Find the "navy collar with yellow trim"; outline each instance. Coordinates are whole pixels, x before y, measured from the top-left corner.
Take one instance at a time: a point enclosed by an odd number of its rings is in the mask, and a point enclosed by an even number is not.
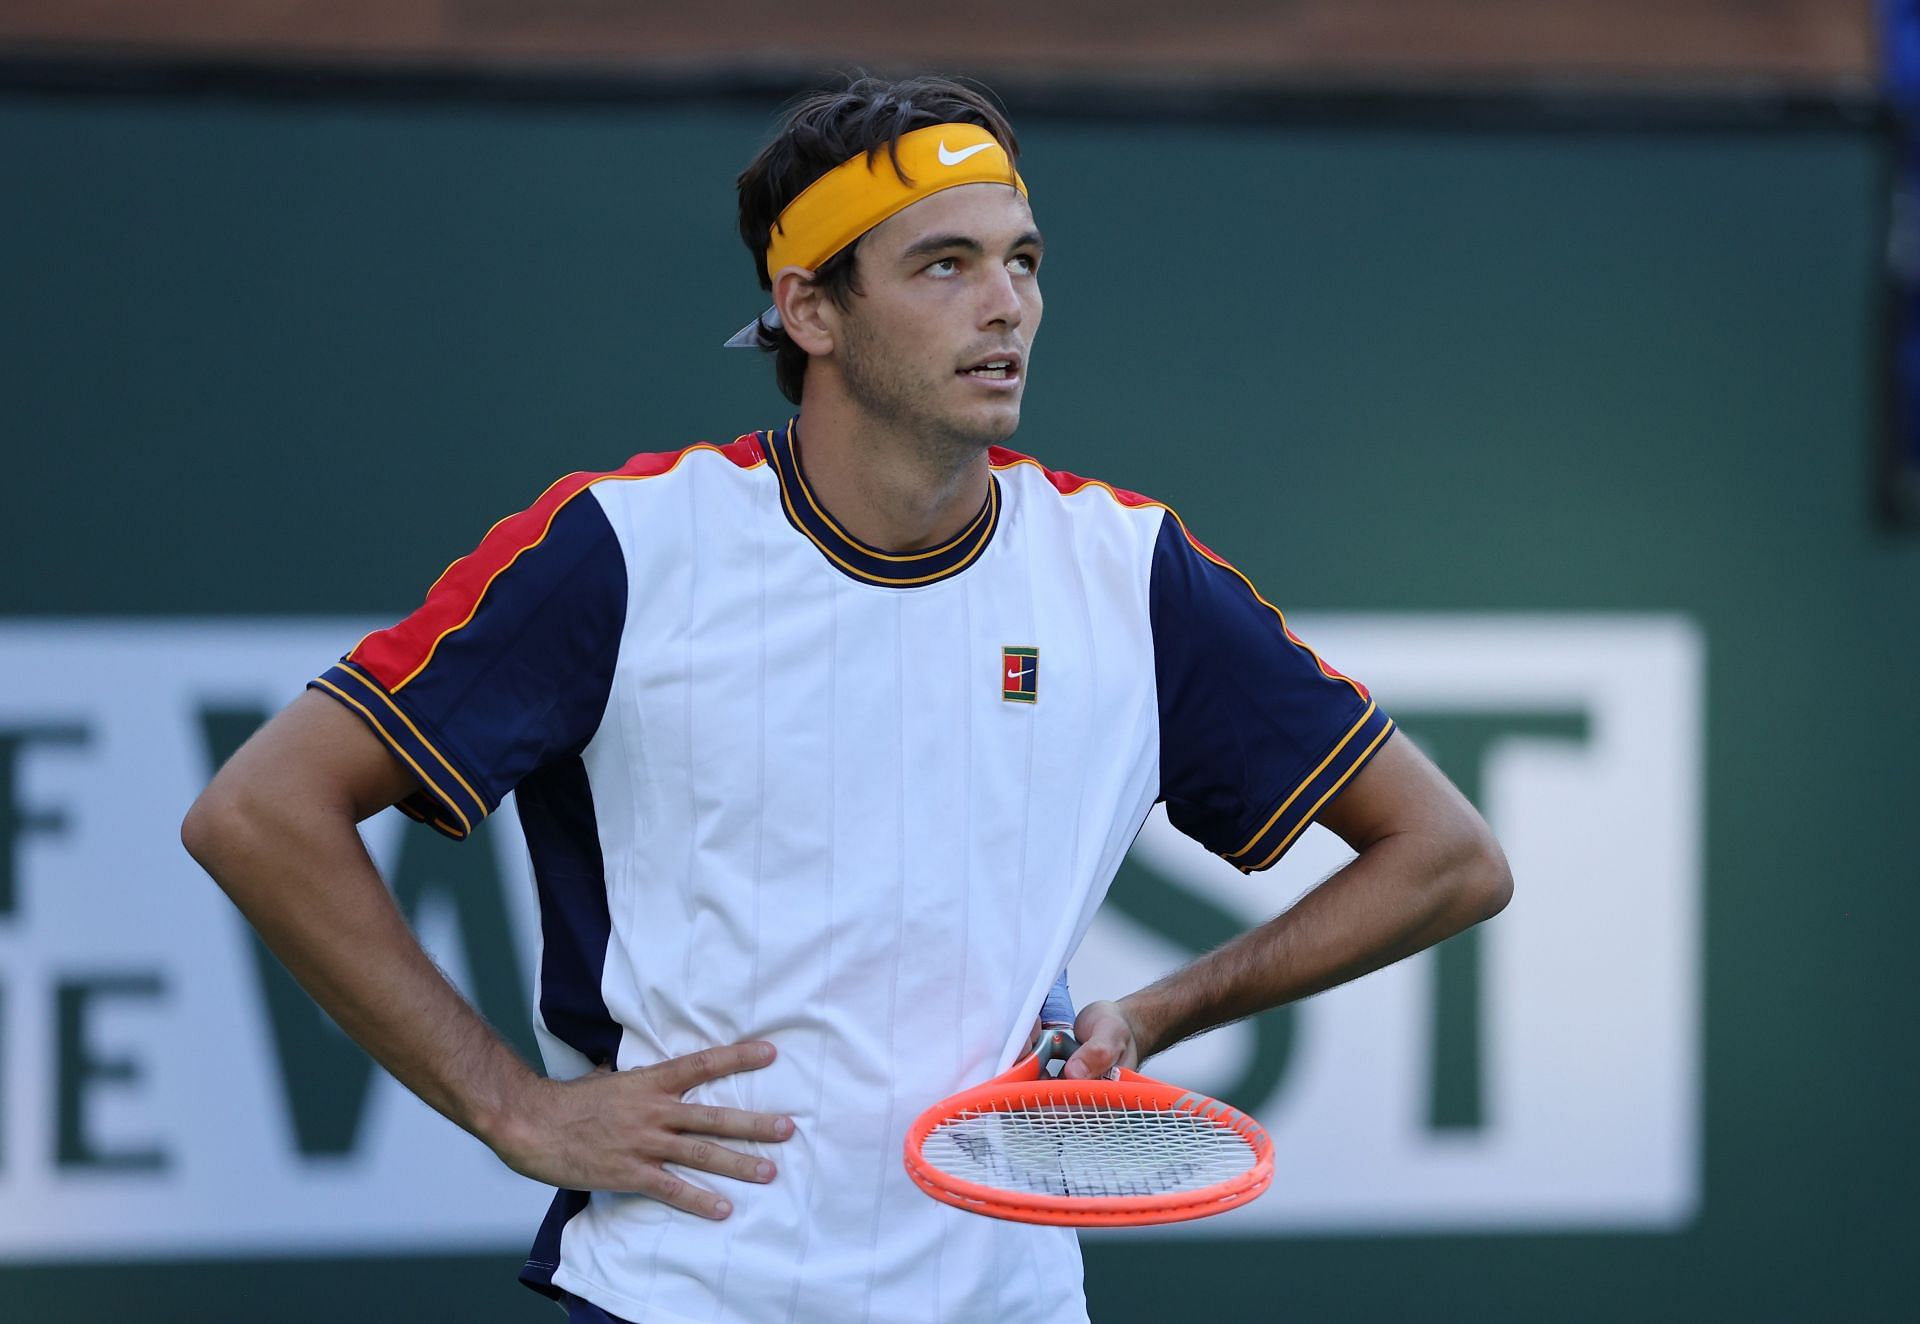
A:
[[[811,491],[800,465],[796,419],[784,427],[763,432],[765,451],[778,480],[784,512],[790,524],[811,541],[833,566],[857,581],[886,587],[909,588],[931,584],[960,573],[981,556],[996,530],[1003,501],[998,478],[990,473],[988,494],[978,513],[954,538],[937,547],[905,553],[886,553],[851,536],[832,518]]]

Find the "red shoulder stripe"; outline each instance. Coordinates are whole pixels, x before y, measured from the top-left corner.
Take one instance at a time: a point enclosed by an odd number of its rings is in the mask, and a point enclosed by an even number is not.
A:
[[[501,520],[491,527],[477,548],[448,567],[429,590],[423,605],[396,626],[369,634],[346,656],[392,693],[400,690],[424,670],[442,641],[471,622],[492,583],[526,552],[541,544],[561,510],[581,493],[603,481],[651,478],[672,472],[691,453],[703,450],[718,453],[741,469],[753,469],[765,461],[757,436],[746,434],[725,447],[702,442],[678,451],[637,454],[618,470],[605,473],[574,473],[557,480],[527,509]]]
[[[1064,495],[1071,495],[1089,486],[1094,486],[1106,491],[1123,506],[1134,508],[1157,506],[1164,508],[1164,504],[1137,493],[1116,487],[1102,481],[1048,468],[1032,457],[995,445],[989,449],[989,463],[992,468],[1007,468],[1019,464],[1027,464],[1039,469],[1051,484]]]

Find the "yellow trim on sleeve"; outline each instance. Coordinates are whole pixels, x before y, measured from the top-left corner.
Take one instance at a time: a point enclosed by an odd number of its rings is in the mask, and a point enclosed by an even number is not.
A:
[[[405,712],[398,707],[381,687],[357,665],[343,660],[340,666],[354,675],[402,721],[408,729],[470,796],[473,802],[485,810],[486,802],[464,778],[458,770],[417,727]]]
[[[1394,731],[1394,725],[1390,720],[1386,726],[1333,785],[1317,801],[1278,845],[1257,865],[1240,867],[1247,872],[1254,872],[1269,866],[1289,847],[1292,842],[1317,815],[1320,810],[1344,785],[1367,760],[1373,752]]]
[[[436,815],[431,817],[424,813],[407,799],[403,799],[393,806],[413,821],[429,825],[456,839],[461,836],[460,829]]]
[[[1331,765],[1351,741],[1365,726],[1376,710],[1377,704],[1371,701],[1357,721],[1322,761],[1297,785],[1295,789],[1243,846],[1227,855],[1227,859],[1234,860],[1250,851],[1269,830],[1284,816],[1295,801],[1327,767]]]
[[[414,771],[424,786],[428,787],[460,820],[464,835],[471,835],[472,825],[444,789],[427,774],[405,749],[383,728],[373,712],[324,677],[319,677],[313,682],[324,688],[364,715],[374,730]]]

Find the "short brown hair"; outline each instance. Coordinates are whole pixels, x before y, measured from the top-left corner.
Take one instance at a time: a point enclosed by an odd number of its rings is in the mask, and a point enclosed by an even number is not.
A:
[[[765,265],[774,222],[789,203],[819,177],[863,151],[873,160],[885,148],[898,172],[897,142],[903,134],[941,123],[975,124],[991,133],[1017,167],[1018,143],[1009,122],[985,89],[955,78],[924,75],[895,80],[858,75],[841,87],[807,93],[790,105],[776,134],[737,178],[740,235],[752,255],[760,287],[770,290],[772,282]],[[784,331],[763,327],[775,358],[776,380],[783,394],[796,405],[801,401],[807,355]],[[859,239],[821,265],[815,275],[835,304],[843,308],[860,292],[854,268]]]

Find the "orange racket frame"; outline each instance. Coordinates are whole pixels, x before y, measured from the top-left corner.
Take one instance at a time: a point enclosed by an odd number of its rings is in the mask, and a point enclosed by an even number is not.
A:
[[[1218,1214],[1250,1202],[1269,1187],[1272,1177],[1272,1144],[1263,1127],[1246,1114],[1218,1100],[1117,1067],[1108,1079],[1068,1080],[1048,1076],[1048,1061],[1063,1062],[1079,1046],[1064,1031],[1050,1030],[1031,1053],[997,1078],[943,1099],[919,1115],[909,1129],[905,1140],[905,1166],[913,1182],[931,1198],[970,1212],[1013,1221],[1066,1226],[1140,1226],[1184,1221]],[[1032,1110],[1074,1105],[1188,1113],[1239,1135],[1253,1156],[1245,1172],[1207,1187],[1155,1195],[1073,1196],[1011,1191],[962,1179],[940,1170],[922,1156],[923,1143],[942,1124],[970,1114]]]

